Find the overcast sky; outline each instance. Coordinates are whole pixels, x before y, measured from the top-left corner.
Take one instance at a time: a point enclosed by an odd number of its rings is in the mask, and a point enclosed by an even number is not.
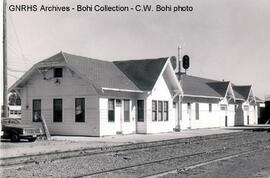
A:
[[[105,12],[101,13],[87,12],[8,12],[8,64],[9,68],[23,71],[29,69],[34,63],[51,56],[61,51],[99,59],[108,60],[134,59],[158,57],[177,55],[177,45],[183,45],[183,54],[188,54],[191,59],[191,65],[188,74],[198,76],[220,80],[229,80],[238,85],[252,84],[256,95],[263,98],[265,94],[270,94],[270,0],[216,0],[158,1],[119,1],[110,1],[110,5],[127,5],[148,4],[155,5],[161,3],[165,5],[188,5],[193,7],[193,12],[143,12]],[[48,0],[44,1],[40,0],[8,0],[8,4],[69,5],[74,7],[78,4],[107,4],[103,1],[86,1]],[[13,83],[21,73],[9,71],[9,85]]]

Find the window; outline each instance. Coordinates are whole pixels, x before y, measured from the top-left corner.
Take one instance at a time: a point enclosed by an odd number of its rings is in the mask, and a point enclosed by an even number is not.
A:
[[[130,122],[130,100],[124,100],[124,122]]]
[[[162,116],[163,108],[163,102],[162,101],[158,101],[158,121],[162,121],[163,119],[163,114]]]
[[[212,112],[212,104],[209,104],[209,112]]]
[[[62,122],[62,99],[53,99],[53,122]]]
[[[54,77],[57,78],[62,78],[63,74],[63,69],[61,68],[55,68],[54,71]]]
[[[221,110],[227,110],[227,105],[225,104],[221,104],[220,107]]]
[[[41,120],[41,99],[34,99],[33,102],[33,106],[32,110],[33,108],[33,113],[32,118],[33,122],[40,122]]]
[[[144,122],[144,100],[137,100],[137,105],[138,111],[137,109],[138,115],[138,120],[137,118],[138,122]]]
[[[152,103],[152,121],[157,121],[157,101],[153,100]]]
[[[115,120],[115,115],[114,117],[115,113],[115,109],[114,104],[115,106],[115,100],[113,99],[109,99],[108,102],[108,121],[110,122],[114,122]]]
[[[199,120],[199,103],[196,103],[195,108],[196,116],[196,120]]]
[[[191,110],[191,103],[187,103],[187,113],[189,114]]]
[[[85,99],[83,98],[75,98],[75,122],[85,122]]]
[[[168,116],[168,101],[164,101],[164,110],[163,115],[164,121],[168,121],[169,117]]]
[[[176,108],[176,102],[173,102],[173,108]]]

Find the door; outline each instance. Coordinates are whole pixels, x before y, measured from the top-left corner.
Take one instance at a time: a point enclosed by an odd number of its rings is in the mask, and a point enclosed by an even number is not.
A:
[[[115,115],[115,119],[116,133],[118,134],[122,134],[122,126],[123,128],[122,123],[123,125],[122,116],[122,101],[120,99],[116,99]]]
[[[188,117],[189,121],[188,119],[188,129],[191,129],[192,125],[191,120],[192,116],[191,103],[187,103],[187,107]]]
[[[137,100],[137,113],[136,128],[136,132],[139,133],[146,133],[146,125],[144,115],[145,115],[144,112],[144,100]]]

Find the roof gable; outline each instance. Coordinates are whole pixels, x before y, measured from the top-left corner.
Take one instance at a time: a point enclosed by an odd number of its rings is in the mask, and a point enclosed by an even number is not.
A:
[[[168,58],[169,57],[165,58],[150,59],[138,60],[118,61],[114,61],[113,63],[130,79],[140,90],[144,90],[148,91],[152,90],[158,78],[161,73],[164,66]]]
[[[251,87],[251,85],[243,86],[239,86],[233,85],[232,87],[234,91],[235,95],[236,100],[237,99],[241,99],[244,100],[248,99],[250,93]]]

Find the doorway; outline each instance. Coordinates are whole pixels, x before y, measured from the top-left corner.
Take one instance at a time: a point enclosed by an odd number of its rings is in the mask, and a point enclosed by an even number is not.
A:
[[[116,99],[115,115],[115,122],[116,130],[116,134],[122,134],[122,126],[123,128],[122,124],[123,120],[122,122],[123,118],[122,120],[122,101],[120,99]]]

